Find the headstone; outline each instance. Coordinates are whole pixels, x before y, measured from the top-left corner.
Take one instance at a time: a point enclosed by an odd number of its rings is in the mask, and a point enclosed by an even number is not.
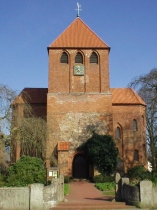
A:
[[[116,173],[115,178],[115,197],[116,201],[121,201],[121,186],[120,181],[121,183],[121,177],[119,173]]]
[[[141,181],[140,184],[140,200],[143,207],[152,207],[153,205],[153,201],[152,196],[153,198],[152,189],[152,182],[150,181]]]
[[[122,178],[121,181],[121,195],[122,201],[125,201],[125,198],[123,186],[125,184],[129,184],[129,178]]]

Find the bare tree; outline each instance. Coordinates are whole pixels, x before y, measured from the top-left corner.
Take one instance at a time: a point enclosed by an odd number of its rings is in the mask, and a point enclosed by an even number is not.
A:
[[[11,105],[14,100],[16,97],[16,92],[11,89],[8,87],[4,85],[0,84],[0,169],[3,170],[7,167],[7,163],[9,160],[8,153],[7,155],[6,148],[6,142],[8,142],[10,131],[11,124],[12,118],[12,109]]]
[[[147,128],[146,134],[147,142],[148,156],[148,160],[149,160],[151,164],[153,169],[157,169],[157,69],[155,68],[156,69],[152,69],[148,74],[142,75],[133,79],[131,83],[128,85],[130,86],[136,89],[136,90],[144,101],[145,101],[147,105],[146,110],[146,130]]]
[[[5,136],[0,130],[0,172],[5,170],[7,168],[8,164],[7,163],[9,158],[7,152],[6,154],[5,145]]]
[[[17,96],[15,91],[14,91],[8,87],[4,85],[0,84],[0,124],[1,130],[4,130],[2,131],[7,132],[7,129],[9,129],[11,124],[12,115],[12,111],[10,110],[12,110],[11,106],[13,101],[15,100],[16,96]]]
[[[47,128],[46,121],[40,117],[30,116],[32,117],[23,118],[21,122],[21,124],[18,128],[18,131],[20,136],[21,152],[21,156],[23,155],[27,155],[36,157],[40,158],[45,159],[46,140],[47,132]]]
[[[11,149],[11,159],[13,162],[15,161],[17,145],[20,147],[20,156],[27,155],[42,158],[44,161],[46,152],[46,140],[48,132],[52,132],[47,127],[46,116],[43,117],[35,115],[32,106],[27,102],[31,99],[27,92],[23,91],[17,96],[16,92],[4,85],[0,85],[0,127],[2,127],[4,131],[0,133],[4,133],[7,132],[7,139],[10,139]],[[0,157],[1,161],[4,165],[6,164],[5,141],[4,135],[0,135],[4,137],[0,139]],[[57,160],[52,153],[52,159]]]
[[[21,145],[20,146],[20,156],[24,155],[28,156],[32,156],[40,158],[45,159],[46,140],[47,132],[47,125],[45,117],[36,116],[31,106],[27,101],[29,101],[30,97],[27,93],[27,92],[22,91],[20,94],[13,103],[12,106],[13,111],[12,112],[12,126],[11,130],[12,150],[12,155],[11,159],[14,160],[15,152],[17,144]]]

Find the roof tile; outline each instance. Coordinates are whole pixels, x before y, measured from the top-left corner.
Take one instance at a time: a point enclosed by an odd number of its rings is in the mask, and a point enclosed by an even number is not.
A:
[[[24,88],[16,99],[15,98],[14,104],[17,103],[21,103],[25,102],[21,99],[24,97],[27,102],[31,104],[35,103],[39,104],[37,103],[41,103],[46,104],[47,102],[47,98],[48,88]]]
[[[111,88],[110,90],[112,94],[112,104],[140,104],[146,106],[146,104],[136,92],[131,88]]]
[[[58,148],[56,149],[64,151],[69,150],[69,142],[58,142]]]
[[[49,47],[50,48],[106,48],[110,49],[110,47],[95,34],[80,18],[76,18],[63,32]]]

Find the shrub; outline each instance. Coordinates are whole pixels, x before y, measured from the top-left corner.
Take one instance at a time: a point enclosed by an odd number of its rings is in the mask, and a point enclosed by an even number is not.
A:
[[[105,183],[96,183],[95,185],[99,190],[103,191],[110,190],[114,190],[115,186],[115,183],[113,182],[109,182]]]
[[[151,175],[149,180],[152,181],[152,182],[154,186],[157,186],[157,172],[155,171],[153,171],[150,173]]]
[[[6,186],[5,185],[4,176],[0,174],[0,187]]]
[[[104,174],[105,175],[99,174],[101,175],[97,175],[93,177],[93,182],[96,183],[100,183],[109,182],[113,182],[114,181],[114,177],[108,176]]]
[[[41,159],[34,157],[26,156],[22,156],[14,165],[10,166],[7,181],[7,186],[26,186],[33,183],[41,183],[46,184],[46,171],[44,167],[43,161]]]
[[[157,172],[155,171],[150,172],[145,169],[144,166],[140,165],[138,166],[136,166],[129,170],[128,169],[128,174],[127,174],[130,179],[132,183],[137,184],[139,181],[144,180],[148,180],[152,181],[153,185],[156,186],[157,186]]]
[[[144,178],[146,170],[143,165],[139,165],[134,167],[130,169],[129,169],[127,174],[130,179],[137,179],[142,180]]]
[[[113,173],[116,167],[117,163],[118,154],[118,150],[116,146],[115,142],[112,136],[106,135],[99,135],[94,132],[91,138],[86,141],[86,142],[79,146],[78,151],[83,151],[88,157],[90,162],[98,167],[101,172],[101,173],[109,175]]]

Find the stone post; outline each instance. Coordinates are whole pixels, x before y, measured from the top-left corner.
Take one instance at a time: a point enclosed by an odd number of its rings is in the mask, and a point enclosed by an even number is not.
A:
[[[124,184],[129,184],[129,178],[122,178],[121,181],[121,197],[122,201],[125,201],[125,197],[123,187]]]
[[[60,175],[59,180],[58,193],[58,202],[60,202],[64,201],[64,175]]]
[[[57,203],[58,201],[58,196],[59,182],[59,178],[52,178],[51,184],[54,190],[54,199]]]
[[[121,193],[121,177],[119,173],[116,173],[115,178],[115,200],[117,201],[121,201],[121,196],[122,198]]]
[[[44,186],[43,184],[35,183],[36,184],[31,184],[30,191],[30,210],[43,210],[43,190]]]
[[[152,207],[153,205],[153,201],[152,186],[152,182],[150,181],[141,181],[140,184],[140,198],[141,204],[142,206],[140,207]]]
[[[157,186],[155,187],[153,187],[153,207],[157,207]]]

